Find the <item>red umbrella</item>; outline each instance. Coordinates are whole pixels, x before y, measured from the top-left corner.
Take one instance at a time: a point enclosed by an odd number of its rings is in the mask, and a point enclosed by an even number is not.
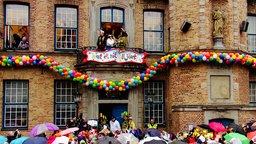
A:
[[[256,131],[251,131],[253,132],[248,132],[247,135],[248,138],[251,139],[255,136],[256,136]]]
[[[226,130],[225,126],[218,122],[210,122],[209,125],[210,128],[216,132],[226,132]]]

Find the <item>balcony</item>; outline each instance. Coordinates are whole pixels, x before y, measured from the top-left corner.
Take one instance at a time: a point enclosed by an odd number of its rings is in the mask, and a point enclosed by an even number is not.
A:
[[[127,48],[124,50],[119,50],[118,48],[112,49],[109,51],[101,51],[97,50],[97,47],[93,47],[89,46],[87,47],[83,47],[78,49],[77,52],[77,63],[75,66],[78,71],[127,71],[125,70],[139,72],[143,70],[147,67],[146,64],[146,52],[141,48]]]

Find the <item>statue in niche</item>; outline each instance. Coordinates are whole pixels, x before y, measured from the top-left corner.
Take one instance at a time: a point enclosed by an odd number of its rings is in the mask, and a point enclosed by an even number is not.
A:
[[[220,8],[217,7],[213,12],[214,29],[213,33],[213,37],[217,37],[222,38],[223,36],[223,23],[224,19],[223,14],[220,9]]]

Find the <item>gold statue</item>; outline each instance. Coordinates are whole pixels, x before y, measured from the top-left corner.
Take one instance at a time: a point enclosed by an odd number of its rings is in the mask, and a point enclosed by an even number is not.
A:
[[[213,36],[214,37],[223,37],[223,15],[219,8],[216,8],[213,12],[214,27]]]

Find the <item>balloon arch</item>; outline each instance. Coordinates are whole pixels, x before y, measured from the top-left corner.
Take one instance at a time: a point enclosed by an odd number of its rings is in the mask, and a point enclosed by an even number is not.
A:
[[[43,55],[38,54],[34,55],[10,56],[0,56],[0,65],[3,67],[9,67],[32,66],[41,66],[46,67],[50,70],[60,74],[61,76],[74,81],[85,85],[86,86],[94,88],[99,90],[114,91],[116,90],[121,91],[125,91],[136,87],[140,85],[144,82],[149,80],[155,76],[157,72],[163,69],[167,68],[167,65],[173,65],[185,63],[205,63],[228,64],[239,64],[248,66],[252,68],[256,68],[256,59],[252,56],[248,54],[242,53],[209,52],[205,51],[190,51],[188,52],[176,53],[172,54],[168,54],[162,57],[155,62],[140,73],[133,77],[125,80],[113,81],[109,80],[104,80],[87,75],[71,69],[59,63],[54,61],[54,59]]]

